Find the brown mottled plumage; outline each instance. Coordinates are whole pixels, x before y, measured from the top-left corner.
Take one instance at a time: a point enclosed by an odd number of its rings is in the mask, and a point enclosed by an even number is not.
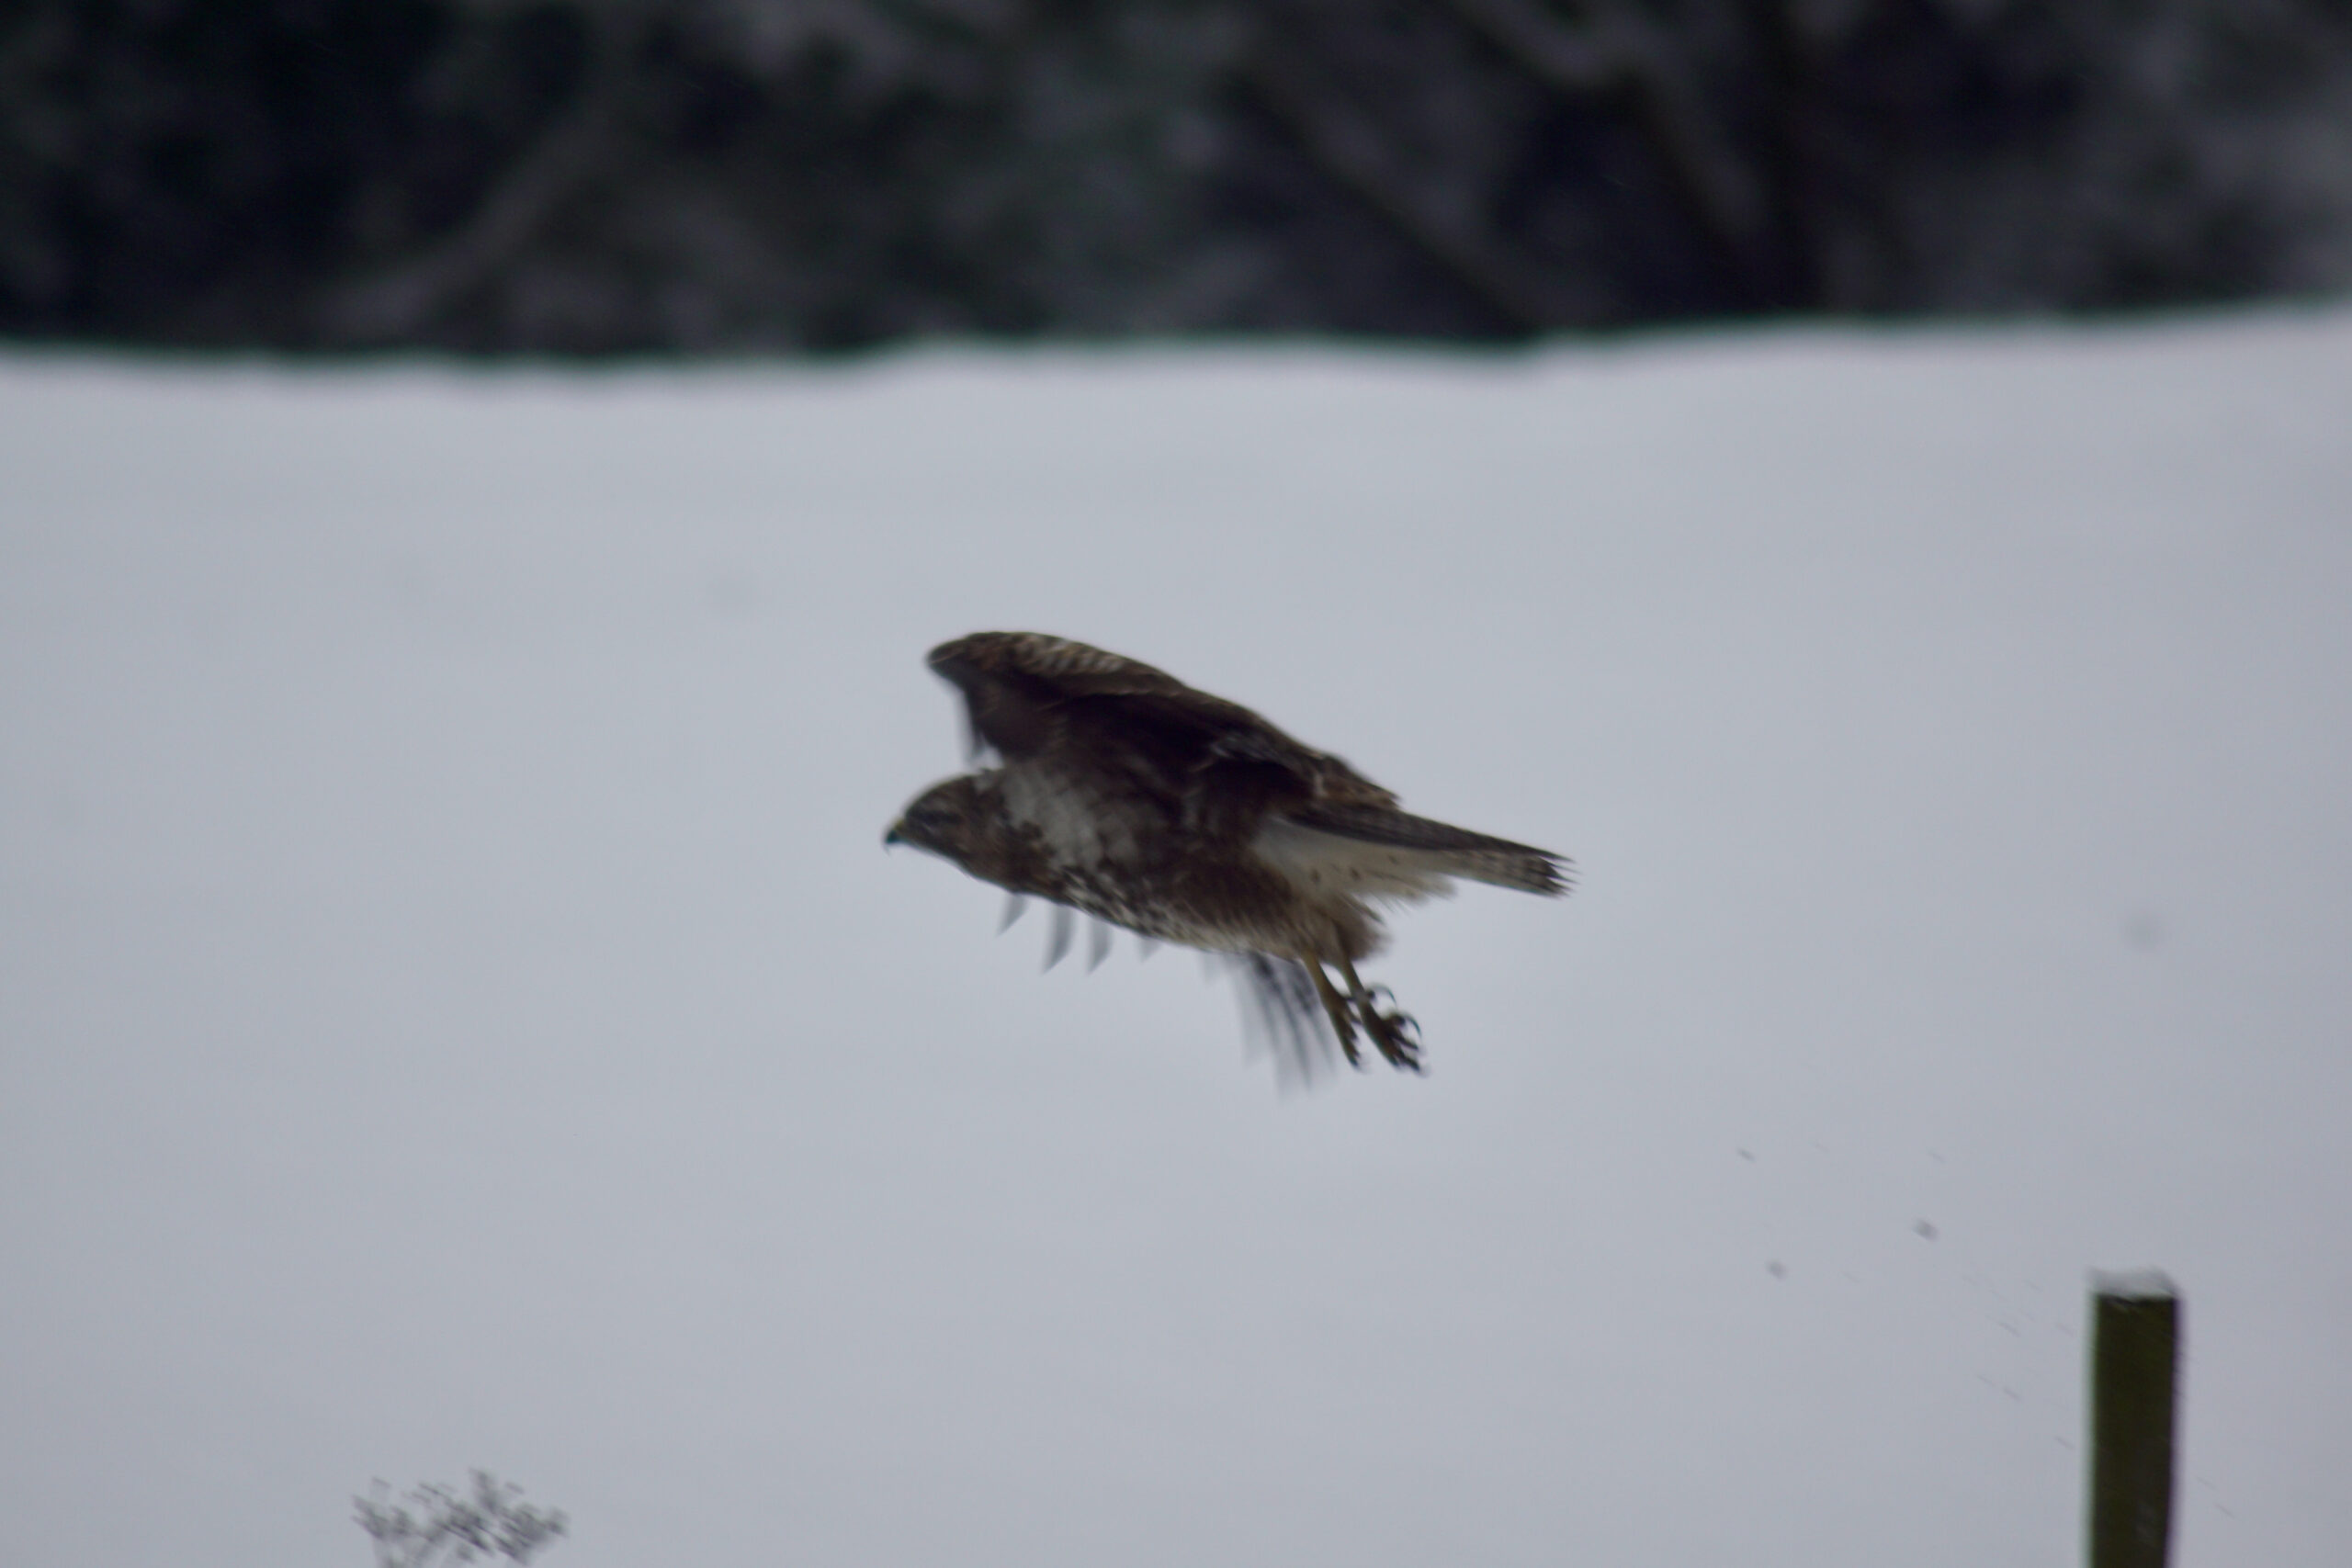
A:
[[[1354,964],[1380,949],[1383,931],[1372,900],[1408,901],[1449,892],[1455,876],[1553,896],[1566,892],[1566,862],[1545,852],[1401,813],[1396,796],[1335,757],[1303,745],[1246,708],[1193,689],[1155,668],[1073,641],[1027,633],[979,633],[940,645],[928,662],[965,695],[974,746],[994,749],[1001,765],[940,783],[913,801],[885,840],[928,850],[1017,895],[1035,895],[1155,939],[1240,956],[1263,1012],[1302,1049],[1317,1037],[1317,1003],[1351,1064],[1359,1028],[1393,1066],[1419,1070],[1418,1027],[1359,978]],[[1057,929],[1056,957],[1067,940],[1067,925]]]

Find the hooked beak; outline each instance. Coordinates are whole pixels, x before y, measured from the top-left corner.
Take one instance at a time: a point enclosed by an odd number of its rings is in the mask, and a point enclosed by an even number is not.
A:
[[[893,822],[886,832],[883,844],[886,849],[889,847],[908,842],[902,832],[903,819]]]

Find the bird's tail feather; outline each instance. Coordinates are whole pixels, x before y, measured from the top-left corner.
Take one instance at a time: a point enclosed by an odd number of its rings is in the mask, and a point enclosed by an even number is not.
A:
[[[1363,842],[1418,852],[1430,857],[1432,867],[1446,874],[1541,895],[1562,896],[1573,886],[1573,863],[1547,852],[1386,808],[1366,806],[1321,804],[1290,814],[1295,823],[1322,832]]]

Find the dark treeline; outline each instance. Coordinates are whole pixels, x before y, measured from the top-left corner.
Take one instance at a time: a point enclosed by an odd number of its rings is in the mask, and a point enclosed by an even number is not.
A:
[[[468,353],[609,354],[845,348],[926,333],[1334,333],[1483,340],[1704,318],[2097,310],[2335,288],[2352,276],[2352,0],[0,0],[0,333],[18,338],[324,350],[424,345]]]

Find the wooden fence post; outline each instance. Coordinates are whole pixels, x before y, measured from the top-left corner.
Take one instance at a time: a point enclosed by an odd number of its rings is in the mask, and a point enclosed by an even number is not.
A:
[[[2088,1560],[2090,1568],[2165,1568],[2168,1555],[2173,1492],[2180,1312],[2177,1291],[2168,1278],[2154,1269],[2094,1274],[2091,1281],[2092,1316]]]

